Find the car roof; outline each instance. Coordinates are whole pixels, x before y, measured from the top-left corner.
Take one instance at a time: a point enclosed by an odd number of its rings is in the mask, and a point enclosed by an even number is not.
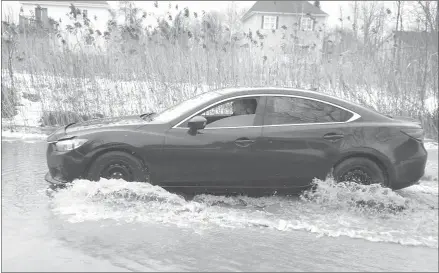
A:
[[[342,100],[342,99],[326,94],[319,92],[303,89],[294,88],[278,87],[240,87],[238,88],[226,88],[214,90],[213,91],[219,94],[224,95],[235,95],[258,94],[275,94],[279,93],[288,95],[307,96],[315,98],[324,98]],[[351,102],[344,100],[347,103],[351,103]]]
[[[225,88],[214,90],[212,91],[214,92],[227,97],[239,95],[262,94],[281,94],[288,95],[303,96],[326,101],[331,103],[336,104],[356,112],[363,117],[368,117],[374,119],[387,119],[383,114],[379,113],[372,109],[365,107],[354,102],[349,101],[341,98],[320,92],[303,89],[296,88],[280,87],[238,87],[234,88]]]

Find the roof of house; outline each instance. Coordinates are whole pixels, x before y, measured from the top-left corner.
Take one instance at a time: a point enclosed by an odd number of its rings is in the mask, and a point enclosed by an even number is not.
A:
[[[243,17],[243,21],[247,19],[253,14],[259,12],[264,13],[262,12],[279,13],[287,13],[308,14],[325,16],[329,15],[323,11],[309,2],[302,0],[297,1],[257,1],[246,13]]]
[[[78,1],[74,0],[76,1],[69,1],[74,4],[78,3],[85,4],[99,4],[108,5],[108,2],[106,1],[91,1],[93,0],[87,1]]]
[[[22,4],[34,4],[36,5],[40,4],[44,4],[48,5],[56,3],[56,5],[71,5],[69,4],[84,6],[90,5],[92,6],[109,7],[109,5],[107,1],[92,1],[94,0],[86,1],[80,1],[72,0],[70,1],[19,1],[21,5]]]

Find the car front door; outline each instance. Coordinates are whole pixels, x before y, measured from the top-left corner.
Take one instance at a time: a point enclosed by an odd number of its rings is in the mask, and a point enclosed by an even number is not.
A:
[[[353,113],[328,103],[308,98],[278,95],[280,96],[268,96],[263,117],[263,124],[262,137],[257,148],[254,152],[257,157],[263,158],[268,164],[263,165],[260,171],[261,177],[258,186],[266,186],[279,189],[292,188],[300,188],[308,186],[314,178],[325,179],[339,153],[339,148],[342,143],[346,125],[345,121],[352,117]]]
[[[190,116],[169,130],[166,134],[163,152],[163,167],[161,179],[163,187],[177,189],[188,188],[191,192],[200,191],[217,192],[240,191],[249,185],[256,178],[254,170],[261,162],[254,156],[253,147],[259,143],[262,132],[262,99],[256,96],[248,96],[244,98],[256,101],[257,105],[255,114],[233,115],[232,106],[233,102],[242,98],[242,96],[238,98],[233,98],[215,103]],[[204,116],[208,122],[205,128],[199,130],[195,134],[190,132],[187,123],[193,116]]]

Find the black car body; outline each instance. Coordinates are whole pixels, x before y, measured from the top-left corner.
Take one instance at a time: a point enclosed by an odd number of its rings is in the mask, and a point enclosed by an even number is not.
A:
[[[372,176],[376,171],[381,173],[381,183],[393,189],[400,189],[415,184],[423,175],[428,154],[423,145],[423,131],[421,126],[413,120],[386,116],[356,104],[317,92],[283,88],[238,88],[212,91],[192,98],[159,114],[101,119],[67,125],[48,137],[47,161],[49,169],[46,179],[49,183],[62,185],[77,179],[89,179],[98,167],[97,177],[122,178],[129,181],[146,181],[172,191],[222,193],[268,193],[303,189],[309,187],[314,178],[324,179],[335,169],[356,170],[352,164],[363,164],[363,169]],[[258,105],[254,114],[245,116],[230,116],[226,109],[229,102],[244,98],[256,99]],[[113,161],[113,176],[103,176],[105,165]],[[134,160],[139,167],[133,173],[129,166]],[[107,155],[122,156],[120,164]],[[131,159],[124,160],[124,154]],[[365,166],[360,160],[367,161]],[[226,114],[221,113],[222,106]]]

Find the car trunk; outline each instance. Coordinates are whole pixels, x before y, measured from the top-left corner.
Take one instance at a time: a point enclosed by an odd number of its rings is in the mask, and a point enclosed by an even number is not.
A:
[[[420,125],[422,128],[422,122],[419,120],[411,117],[403,116],[397,116],[385,115],[388,117],[394,120],[406,123],[407,122],[411,122]]]

